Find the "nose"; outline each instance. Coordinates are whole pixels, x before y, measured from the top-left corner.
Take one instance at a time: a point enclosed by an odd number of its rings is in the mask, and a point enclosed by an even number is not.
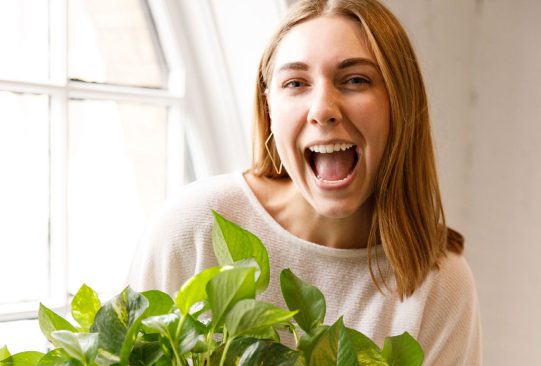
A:
[[[307,119],[309,123],[325,126],[329,124],[335,124],[342,119],[341,112],[339,106],[339,96],[332,83],[325,83],[313,91],[308,114]]]

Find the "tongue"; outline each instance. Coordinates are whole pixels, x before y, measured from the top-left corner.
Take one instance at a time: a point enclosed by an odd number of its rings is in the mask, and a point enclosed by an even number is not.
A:
[[[351,171],[353,167],[355,157],[355,153],[353,149],[350,149],[338,152],[321,154],[323,153],[314,153],[314,160],[315,172],[318,177],[330,181],[337,181],[346,178]]]

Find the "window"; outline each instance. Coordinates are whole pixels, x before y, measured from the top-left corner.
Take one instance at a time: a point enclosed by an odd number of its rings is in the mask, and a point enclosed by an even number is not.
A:
[[[20,338],[24,349],[43,347],[32,343],[27,319],[35,316],[39,301],[59,309],[65,308],[71,296],[84,282],[106,296],[120,291],[139,237],[150,215],[164,199],[183,183],[194,179],[183,119],[183,70],[171,36],[167,14],[161,1],[125,0],[2,0],[0,4],[0,153],[0,256],[0,346],[6,343],[15,352]],[[39,334],[39,326],[33,321],[32,330]],[[18,329],[25,329],[22,335],[13,334]]]

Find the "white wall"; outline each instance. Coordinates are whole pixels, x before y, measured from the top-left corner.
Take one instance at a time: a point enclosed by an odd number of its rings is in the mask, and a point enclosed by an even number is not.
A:
[[[457,0],[453,1],[439,0],[386,0],[389,6],[404,23],[413,38],[424,69],[428,87],[439,162],[440,174],[449,223],[466,235],[466,255],[476,278],[480,298],[486,365],[538,365],[541,357],[541,267],[538,263],[541,258],[541,68],[541,23],[541,2],[536,0]]]
[[[471,221],[464,225],[472,243],[471,262],[478,277],[485,332],[487,336],[486,347],[487,365],[539,364],[541,359],[541,216],[541,45],[539,39],[541,35],[541,2],[534,0],[500,1],[486,2],[477,19],[476,47],[474,51],[474,89],[476,96],[472,105],[472,154],[468,186],[471,199]]]

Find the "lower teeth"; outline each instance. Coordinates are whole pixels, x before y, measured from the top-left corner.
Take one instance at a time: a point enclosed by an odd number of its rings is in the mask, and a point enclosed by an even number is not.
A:
[[[341,182],[347,179],[351,174],[351,173],[349,174],[345,178],[338,180],[328,180],[324,179],[320,176],[317,176],[317,179],[323,182],[330,183],[334,183]]]

